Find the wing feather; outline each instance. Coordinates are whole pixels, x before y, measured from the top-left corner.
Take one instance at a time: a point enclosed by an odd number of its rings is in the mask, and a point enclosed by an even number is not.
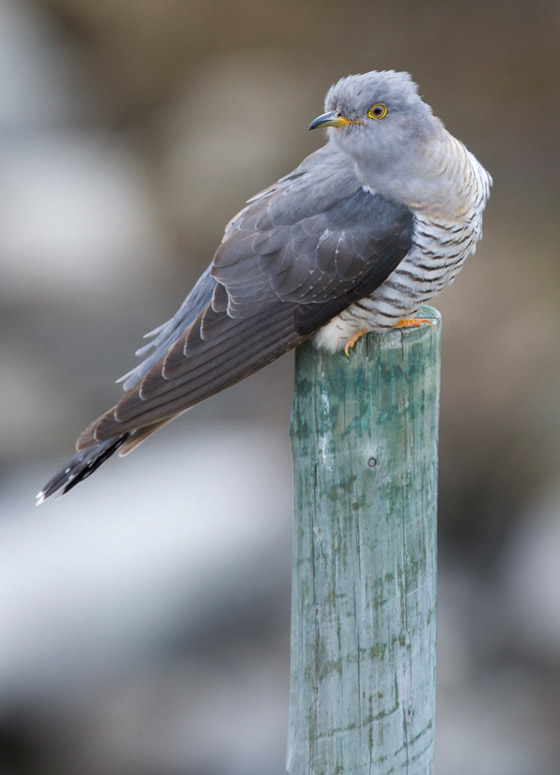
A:
[[[384,281],[411,248],[414,216],[405,206],[363,189],[356,177],[351,159],[328,145],[305,160],[297,170],[257,196],[230,222],[212,263],[174,318],[157,332],[152,355],[128,375],[127,391],[119,403],[85,430],[78,442],[79,449],[131,432],[127,445],[134,446],[134,432],[148,425],[159,424],[248,375],[298,344],[357,299],[369,294]]]

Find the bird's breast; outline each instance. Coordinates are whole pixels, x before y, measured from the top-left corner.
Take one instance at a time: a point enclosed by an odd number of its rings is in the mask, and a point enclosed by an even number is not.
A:
[[[455,279],[468,255],[475,251],[477,241],[482,237],[482,216],[488,197],[492,179],[475,157],[456,139],[446,132],[439,163],[433,172],[431,182],[432,197],[414,202],[402,199],[414,214],[414,230],[411,248],[390,276],[367,297],[355,302],[315,334],[315,345],[333,352],[342,349],[358,331],[382,331],[392,328],[402,320],[414,317],[419,307],[433,299],[444,287]]]
[[[315,336],[315,346],[333,352],[343,349],[350,338],[360,330],[382,332],[392,328],[402,320],[414,317],[418,309],[439,294],[444,287],[455,279],[468,255],[475,251],[477,242],[481,235],[481,211],[474,210],[458,221],[435,220],[425,215],[416,215],[412,247],[403,260],[387,279],[372,294],[353,303],[321,329]]]

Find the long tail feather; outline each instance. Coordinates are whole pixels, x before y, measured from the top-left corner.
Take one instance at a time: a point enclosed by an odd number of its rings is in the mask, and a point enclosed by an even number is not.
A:
[[[131,434],[124,433],[96,445],[77,452],[49,481],[37,495],[37,506],[57,492],[61,495],[65,494],[95,471],[124,444]]]

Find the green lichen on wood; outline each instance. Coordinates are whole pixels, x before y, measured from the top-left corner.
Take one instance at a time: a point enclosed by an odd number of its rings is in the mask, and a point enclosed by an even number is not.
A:
[[[435,698],[436,515],[440,316],[434,309],[424,308],[421,313],[435,324],[363,337],[349,354],[328,355],[308,344],[298,349],[291,427],[294,460],[295,512],[292,611],[292,655],[288,771],[290,775],[405,775],[432,774]]]

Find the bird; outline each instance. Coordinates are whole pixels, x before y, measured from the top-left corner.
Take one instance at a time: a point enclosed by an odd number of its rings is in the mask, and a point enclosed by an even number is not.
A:
[[[423,324],[415,313],[454,279],[482,236],[482,218],[493,179],[464,144],[450,134],[419,94],[418,87],[408,72],[381,70],[343,77],[328,89],[322,114],[311,122],[309,130],[326,129],[326,143],[302,161],[296,169],[248,200],[243,209],[229,222],[211,262],[173,317],[145,336],[150,341],[135,353],[145,359],[120,379],[125,391],[119,402],[88,426],[78,437],[75,454],[38,493],[38,504],[55,494],[63,495],[89,476],[116,452],[126,455],[151,434],[199,402],[241,380],[311,338],[318,348],[347,355],[359,337],[369,332],[381,333],[396,327]]]

